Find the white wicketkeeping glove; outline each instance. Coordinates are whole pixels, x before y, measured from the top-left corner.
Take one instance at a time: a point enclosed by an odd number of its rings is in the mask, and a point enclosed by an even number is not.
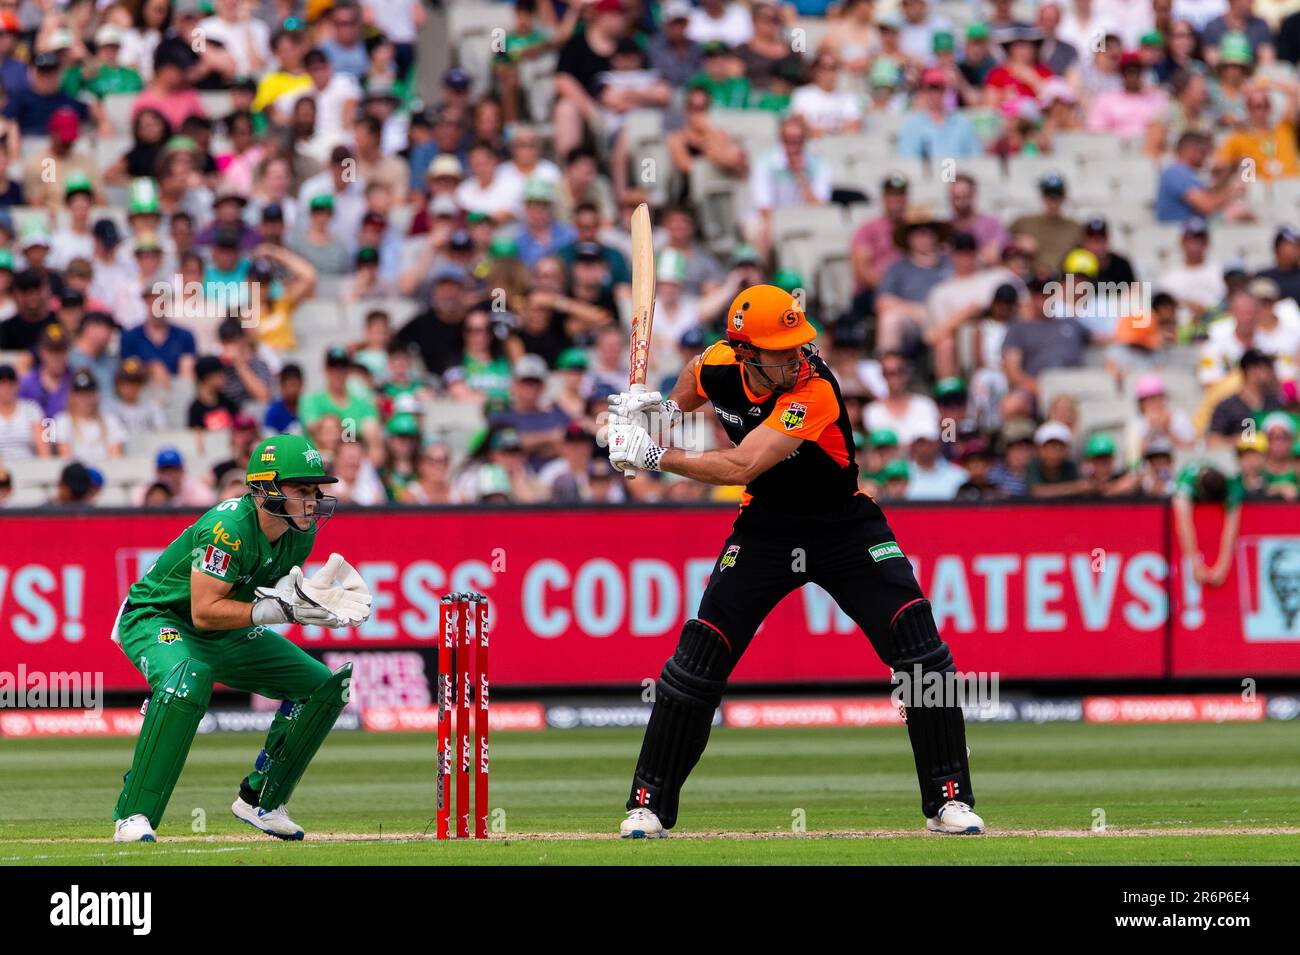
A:
[[[256,599],[253,604],[252,621],[255,625],[275,625],[293,623],[322,626],[329,628],[340,628],[347,625],[342,617],[300,595],[299,588],[304,579],[301,568],[296,566],[272,587],[260,587],[255,590]]]
[[[639,469],[660,471],[660,463],[664,450],[652,442],[647,431],[638,424],[621,419],[612,419],[607,429],[606,435],[610,463],[620,471]]]
[[[656,391],[644,391],[640,392],[623,392],[608,396],[608,407],[611,417],[627,420],[636,420],[637,414],[657,411],[660,415],[666,417],[669,425],[677,423],[681,417],[681,410],[675,401],[663,399],[661,393]]]
[[[332,553],[326,563],[309,578],[301,581],[297,585],[299,595],[316,606],[325,609],[343,622],[343,626],[354,627],[364,623],[371,615],[373,598],[360,574],[339,553]]]

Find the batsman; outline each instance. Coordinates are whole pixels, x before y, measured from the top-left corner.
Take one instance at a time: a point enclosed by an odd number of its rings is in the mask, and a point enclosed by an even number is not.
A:
[[[899,675],[945,674],[956,667],[905,555],[878,504],[859,489],[851,422],[837,382],[813,344],[816,334],[797,298],[773,285],[756,285],[740,292],[726,314],[726,336],[686,365],[668,397],[634,388],[610,398],[609,459],[622,470],[666,471],[713,485],[745,485],[742,504],[705,589],[696,617],[685,623],[675,651],[662,670],[621,827],[623,838],[660,838],[676,824],[680,790],[705,749],[713,717],[728,680],[765,617],[787,595],[807,583],[820,584],[865,633],[879,657]],[[975,812],[962,711],[954,700],[924,700],[918,691],[904,709],[928,831],[949,834],[979,834],[986,828]],[[640,415],[653,412],[672,423],[708,402],[734,446],[701,453],[655,445]]]
[[[370,615],[372,598],[361,576],[336,552],[309,578],[301,571],[313,548],[316,534],[333,513],[337,501],[320,488],[337,480],[325,472],[320,452],[302,436],[276,434],[253,448],[246,475],[247,494],[216,504],[169,545],[143,577],[129,589],[111,635],[149,683],[152,690],[132,762],[115,809],[115,842],[152,842],[216,683],[284,701],[274,717],[264,745],[231,808],[235,816],[270,836],[299,841],[304,834],[284,806],[348,700],[351,664],[333,672],[270,627],[293,623],[339,628],[360,626]]]

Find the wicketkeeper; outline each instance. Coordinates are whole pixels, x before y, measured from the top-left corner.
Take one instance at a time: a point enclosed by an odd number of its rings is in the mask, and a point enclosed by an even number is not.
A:
[[[246,476],[247,494],[217,504],[172,542],[129,592],[114,626],[113,636],[153,689],[131,766],[115,808],[115,842],[152,842],[216,683],[285,701],[275,715],[265,743],[231,808],[235,815],[263,832],[284,839],[303,839],[303,830],[289,818],[284,806],[348,700],[351,664],[333,672],[270,627],[291,622],[337,628],[358,626],[370,616],[371,596],[359,574],[338,554],[332,554],[320,570],[306,578],[301,568],[311,553],[317,531],[332,516],[337,499],[323,494],[320,487],[338,480],[325,473],[319,451],[303,436],[279,435],[265,439],[253,449]]]
[[[908,676],[951,673],[955,664],[903,551],[877,503],[858,489],[852,426],[836,379],[811,345],[817,335],[796,298],[774,286],[759,285],[741,291],[727,313],[726,337],[688,363],[666,401],[657,392],[625,393],[610,397],[609,458],[617,467],[667,471],[714,485],[747,485],[742,505],[704,593],[696,618],[686,622],[674,654],[662,671],[621,827],[623,838],[660,837],[677,822],[680,789],[705,749],[713,717],[729,677],[767,614],[788,594],[807,583],[820,584],[864,632],[882,661]],[[906,718],[928,830],[941,833],[978,834],[985,823],[975,814],[962,711],[955,700],[906,706]],[[657,447],[635,417],[649,410],[671,420],[710,402],[734,447],[702,453]]]

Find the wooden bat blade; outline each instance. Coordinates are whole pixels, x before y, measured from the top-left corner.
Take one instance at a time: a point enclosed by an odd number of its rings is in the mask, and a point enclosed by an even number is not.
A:
[[[631,216],[632,284],[632,301],[630,386],[644,385],[647,380],[655,298],[655,266],[650,212],[647,204],[641,203]]]

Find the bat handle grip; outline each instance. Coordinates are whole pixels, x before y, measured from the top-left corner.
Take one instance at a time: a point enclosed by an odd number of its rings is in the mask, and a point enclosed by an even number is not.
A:
[[[648,389],[644,383],[633,382],[629,384],[629,392],[632,394],[638,394],[643,393]],[[628,481],[634,480],[636,476],[635,470],[628,470],[623,472],[624,479]]]

